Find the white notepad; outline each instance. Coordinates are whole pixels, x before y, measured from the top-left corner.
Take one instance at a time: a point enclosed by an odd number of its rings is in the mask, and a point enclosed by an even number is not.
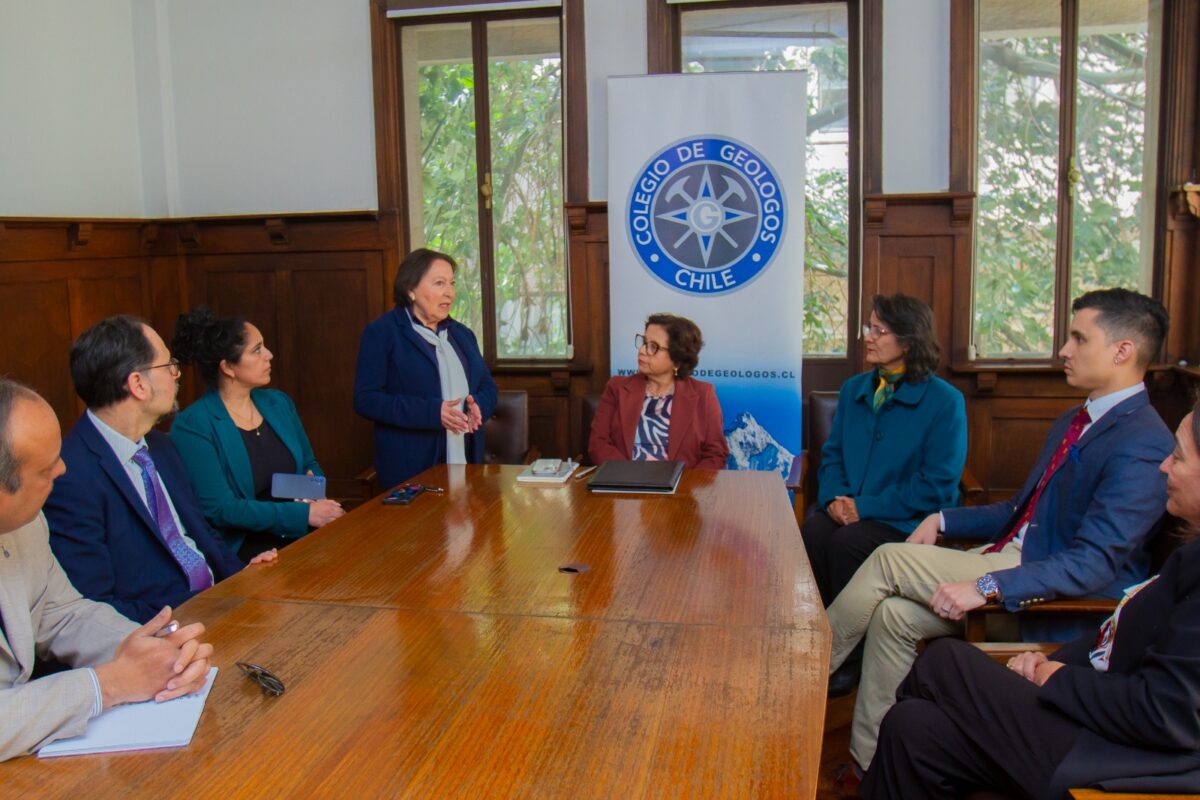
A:
[[[113,707],[91,720],[84,735],[56,741],[41,748],[37,754],[41,758],[96,753],[105,753],[186,746],[191,740],[219,668],[211,666],[204,688],[198,692],[161,703],[150,701]]]

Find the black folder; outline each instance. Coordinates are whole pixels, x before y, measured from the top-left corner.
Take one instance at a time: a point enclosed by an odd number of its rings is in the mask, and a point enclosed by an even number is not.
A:
[[[684,468],[683,462],[675,461],[608,461],[601,465],[588,483],[589,490],[599,492],[674,494]]]

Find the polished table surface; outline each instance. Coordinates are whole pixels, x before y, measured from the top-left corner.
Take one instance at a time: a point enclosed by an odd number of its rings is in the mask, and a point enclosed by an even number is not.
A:
[[[422,494],[410,506],[383,506],[378,498],[282,551],[278,564],[247,569],[186,603],[176,616],[205,622],[220,672],[191,745],[179,750],[44,760],[25,757],[0,766],[4,795],[88,797],[673,797],[813,797],[821,745],[830,636],[783,483],[776,474],[687,470],[675,495],[590,495],[581,481],[554,488],[516,484],[519,467],[442,466],[420,475],[417,482],[446,487],[445,495]],[[249,660],[273,670],[288,686],[283,697],[266,697],[236,670],[235,660]],[[587,567],[574,575],[559,570],[571,563]]]

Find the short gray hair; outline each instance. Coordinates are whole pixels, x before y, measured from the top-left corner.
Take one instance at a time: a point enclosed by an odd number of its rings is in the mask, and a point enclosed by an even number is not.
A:
[[[7,377],[0,377],[0,488],[9,494],[15,494],[21,487],[20,464],[13,451],[10,421],[12,409],[18,399],[40,399],[36,392],[18,381]]]

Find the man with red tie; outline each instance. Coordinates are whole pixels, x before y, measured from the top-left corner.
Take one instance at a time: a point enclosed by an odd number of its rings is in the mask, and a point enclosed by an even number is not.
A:
[[[1089,292],[1075,300],[1068,340],[1059,352],[1068,384],[1088,393],[1086,403],[1063,414],[1053,425],[1025,485],[1014,498],[986,506],[948,509],[924,519],[906,542],[881,546],[862,566],[828,611],[833,637],[831,673],[866,635],[866,646],[852,729],[851,754],[863,770],[870,766],[882,717],[893,703],[896,689],[915,659],[918,641],[962,633],[964,613],[993,600],[1013,611],[1056,597],[1119,597],[1123,588],[1145,578],[1149,565],[1146,541],[1165,511],[1165,478],[1157,468],[1174,447],[1173,435],[1149,403],[1143,380],[1148,366],[1162,345],[1169,324],[1165,309],[1153,299],[1122,288]],[[939,532],[950,538],[984,538],[991,543],[968,551],[934,546]],[[1077,626],[1051,630],[1021,626],[1027,638],[1072,639]]]
[[[165,605],[175,606],[241,569],[243,565],[206,522],[182,462],[168,435],[152,428],[175,410],[180,370],[161,337],[140,319],[115,315],[84,331],[71,349],[70,366],[77,393],[88,407],[63,442],[62,457],[68,471],[56,481],[43,510],[50,527],[50,546],[76,589],[87,598],[109,604],[131,619],[145,623]],[[274,550],[255,557],[250,563],[275,560]]]

